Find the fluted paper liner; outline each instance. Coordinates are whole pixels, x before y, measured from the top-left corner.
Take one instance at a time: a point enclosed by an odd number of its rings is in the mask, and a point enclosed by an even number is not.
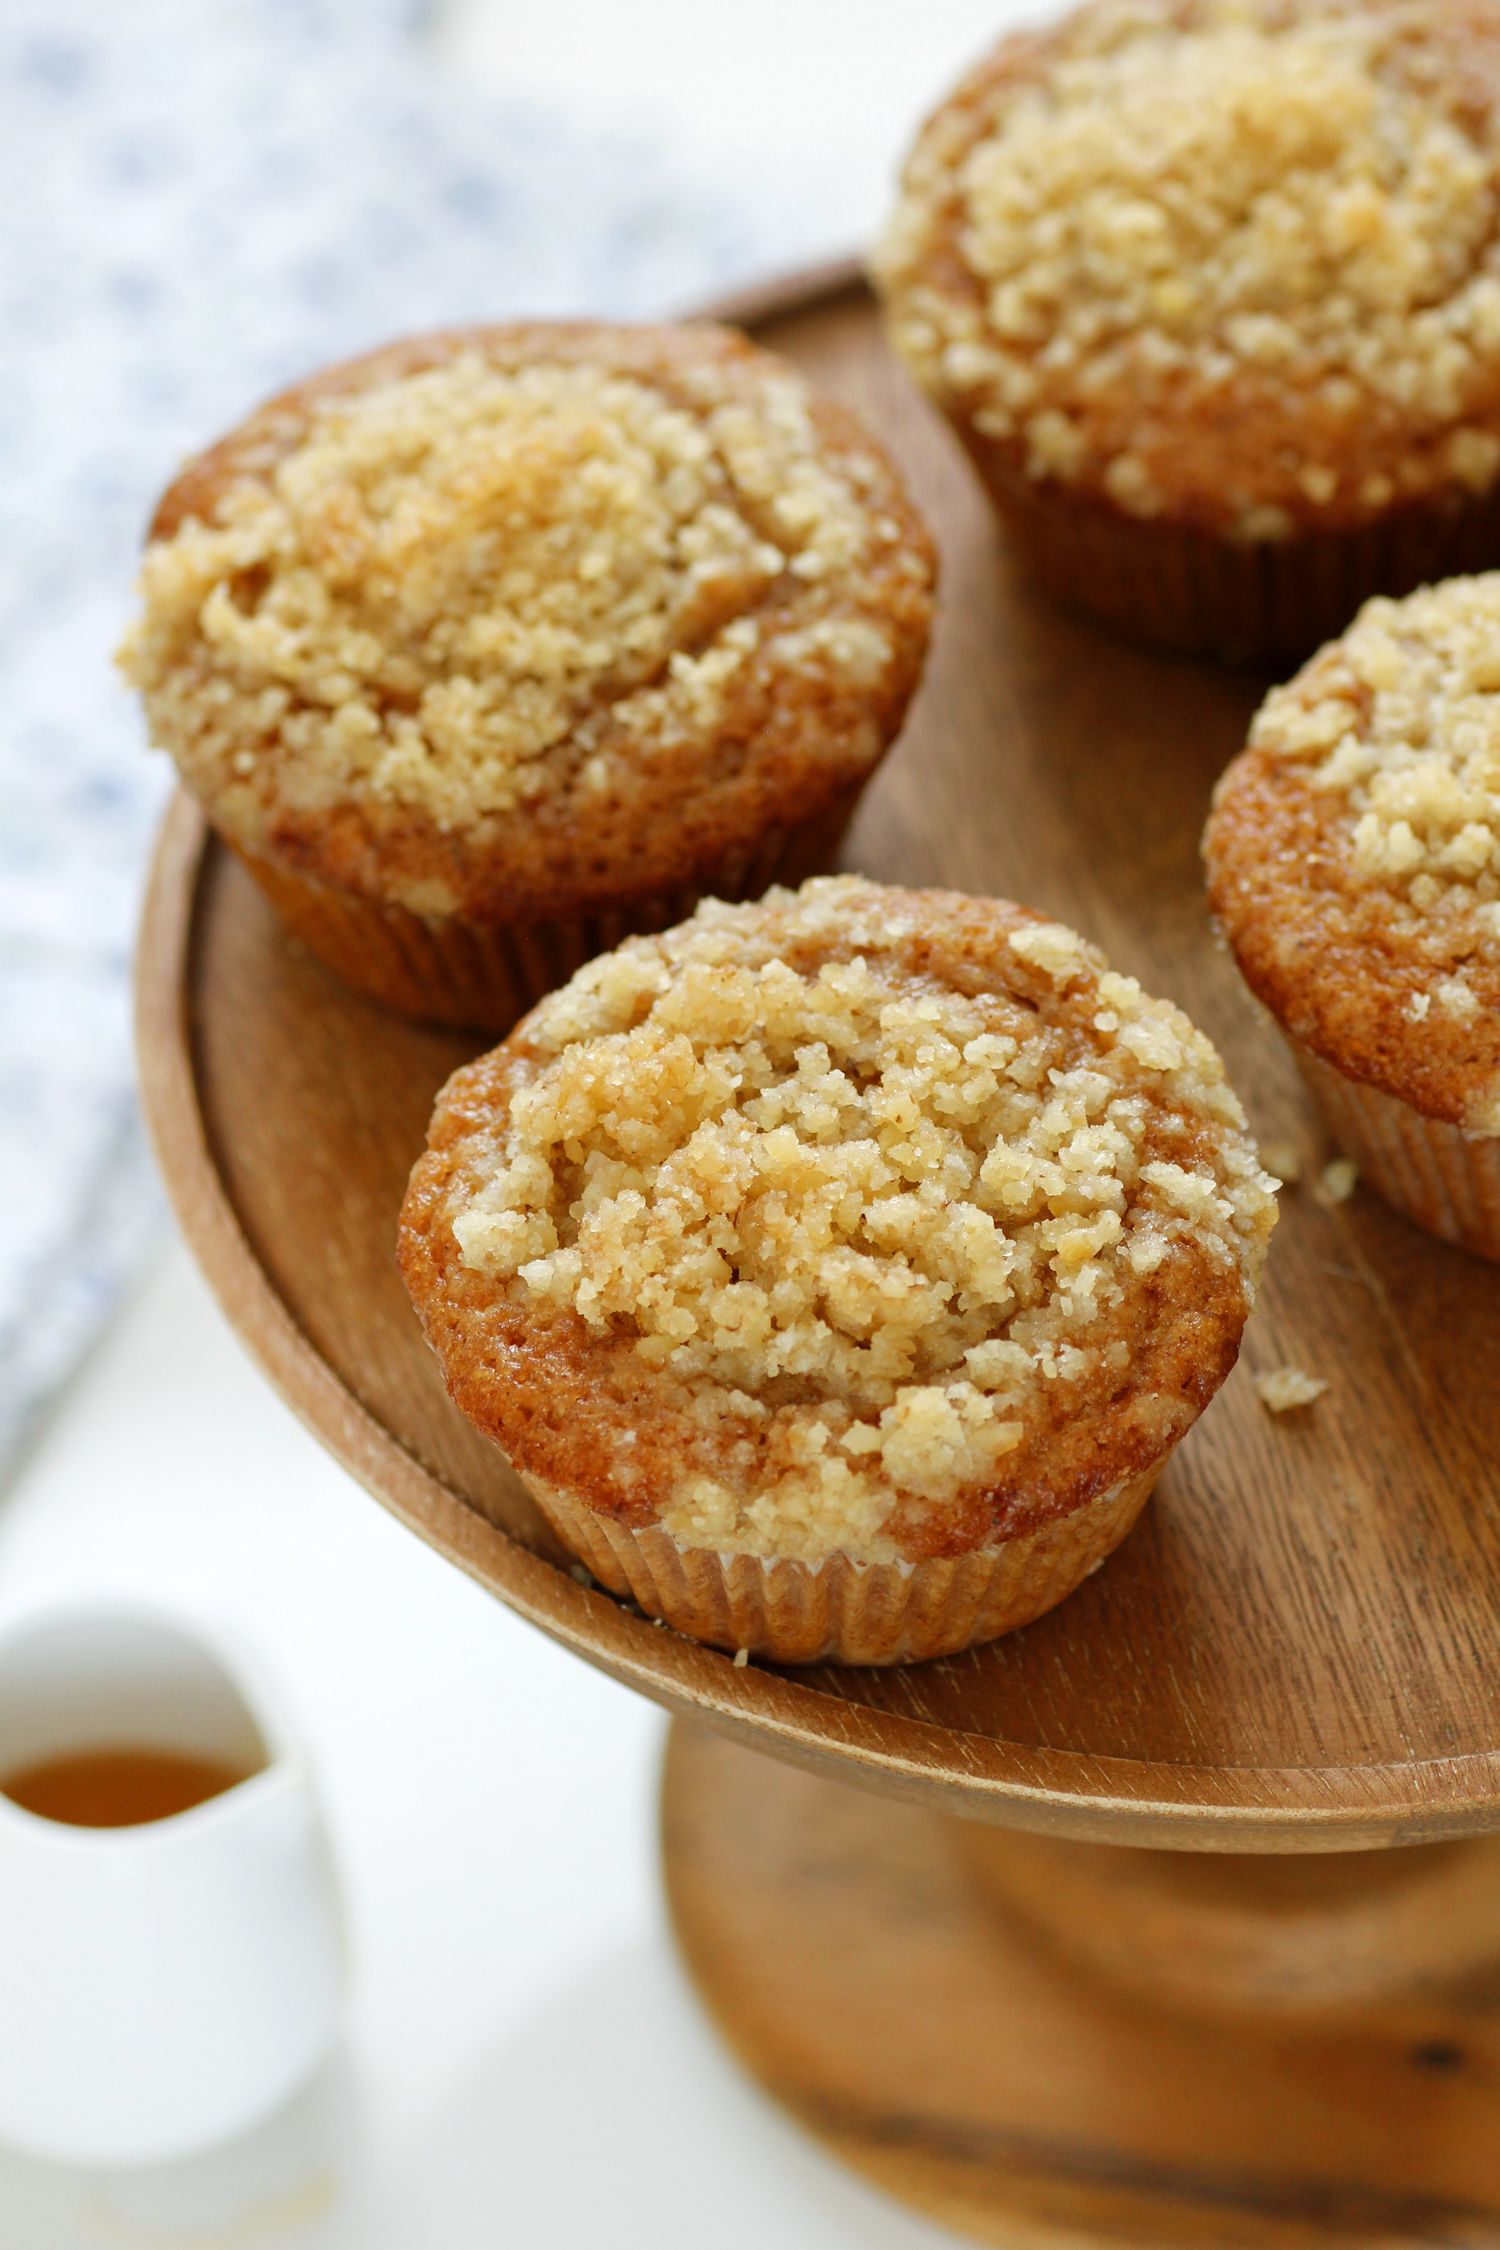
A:
[[[793,885],[831,866],[865,784],[863,778],[813,819],[764,831],[750,844],[727,854],[692,883],[621,904],[506,923],[482,923],[457,916],[424,917],[392,904],[375,901],[230,844],[289,930],[345,982],[395,1012],[425,1022],[499,1033],[509,1029],[532,1004],[567,981],[582,964],[634,934],[666,929],[686,918],[705,895],[755,899],[775,881]]]
[[[1367,1183],[1398,1210],[1437,1237],[1493,1260],[1500,1260],[1500,1137],[1470,1134],[1455,1125],[1430,1117],[1386,1091],[1349,1079],[1306,1046],[1292,1040],[1295,1058],[1332,1134]]]
[[[558,1536],[602,1584],[695,1641],[788,1664],[834,1663],[881,1665],[927,1660],[988,1641],[1032,1621],[1064,1599],[1121,1542],[1135,1523],[1164,1465],[1165,1457],[1092,1502],[1022,1537],[957,1557],[908,1563],[860,1563],[838,1555],[816,1564],[685,1547],[656,1524],[633,1530],[530,1474],[521,1479]]]
[[[1005,451],[976,431],[958,429],[1031,577],[1063,605],[1085,611],[1134,639],[1180,653],[1217,656],[1244,663],[1296,662],[1343,632],[1366,600],[1500,563],[1500,490],[1408,503],[1369,525],[1304,532],[1284,540],[1238,540],[1199,527],[1131,516],[1095,498],[1026,477]]]

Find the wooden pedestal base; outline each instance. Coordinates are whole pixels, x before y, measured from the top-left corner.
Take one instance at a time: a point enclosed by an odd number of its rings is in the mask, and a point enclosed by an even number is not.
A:
[[[839,2155],[893,2194],[980,2241],[1005,2245],[1186,2244],[1301,2250],[1302,2245],[1500,2245],[1500,1849],[1493,1840],[1301,1860],[1220,1859],[1060,1842],[957,1822],[777,1763],[682,1723],[671,1738],[664,1785],[665,1876],[679,1941],[702,1994],[734,2049],[766,2088]]]

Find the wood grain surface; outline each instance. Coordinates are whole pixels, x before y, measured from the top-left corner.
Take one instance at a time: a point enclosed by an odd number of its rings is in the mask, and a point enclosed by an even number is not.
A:
[[[1005,1641],[945,1663],[888,1672],[746,1670],[651,1625],[561,1569],[518,1484],[447,1401],[391,1263],[396,1208],[437,1087],[471,1044],[396,1022],[345,991],[287,941],[251,887],[179,803],[163,836],[141,948],[142,1083],[183,1225],[231,1316],[289,1400],[379,1498],[533,1621],[638,1688],[773,1752],[962,1812],[1085,1837],[1209,1850],[1321,1850],[1480,1831],[1500,1824],[1500,1274],[1420,1235],[1365,1194],[1326,1210],[1306,1185],[1289,1194],[1243,1366],[1174,1460],[1140,1527],[1109,1565],[1052,1616]],[[1073,922],[1152,989],[1178,999],[1219,1041],[1260,1133],[1297,1144],[1311,1177],[1328,1155],[1274,1031],[1256,1017],[1205,918],[1196,846],[1213,779],[1241,740],[1262,682],[1138,653],[1028,597],[958,451],[880,346],[869,298],[847,278],[758,301],[756,331],[869,416],[906,469],[943,547],[943,604],[932,664],[910,725],[865,803],[845,863],[886,879],[1009,894]],[[1291,1361],[1329,1380],[1320,1405],[1277,1421],[1259,1406],[1249,1377]]]
[[[881,2187],[969,2236],[1013,2250],[1198,2247],[1202,2250],[1392,2250],[1401,2245],[1493,2250],[1500,2241],[1500,1977],[1474,1964],[1345,2006],[1226,2006],[1221,1983],[1144,1992],[1101,1971],[1087,1922],[1037,1924],[972,1878],[976,1843],[998,1868],[1037,1839],[943,1819],[759,1758],[696,1727],[672,1731],[664,1788],[664,1861],[677,1940],[718,2027],[755,2077],[830,2149]],[[1259,1890],[1273,1960],[1289,1959],[1301,1900],[1315,1926],[1337,1890],[1336,1919],[1409,1936],[1500,1879],[1500,1843],[1491,1838],[1425,1850],[1294,1861],[1169,1857],[1200,1901],[1198,1918],[1173,1916],[1160,1932],[1174,1953],[1206,1968],[1216,1950],[1201,1943],[1216,1897],[1232,1947],[1249,1889]],[[1142,1926],[1111,1862],[1158,1857],[1047,1840],[1053,1870],[1068,1862],[1125,1941]],[[1434,1966],[1417,1942],[1401,1958],[1412,1973]],[[1405,1891],[1424,1895],[1414,1923],[1402,1920]]]

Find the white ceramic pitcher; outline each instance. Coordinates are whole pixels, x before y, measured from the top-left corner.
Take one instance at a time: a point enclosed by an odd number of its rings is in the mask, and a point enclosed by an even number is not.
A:
[[[113,2166],[166,2162],[248,2129],[294,2093],[324,2057],[336,2033],[344,1955],[336,1882],[307,1763],[270,1698],[237,1654],[232,1664],[193,1627],[145,1604],[99,1599],[41,1602],[0,1612],[0,1778],[65,1752],[129,1744],[218,1760],[246,1778],[180,1814],[128,1828],[76,1827],[36,1816],[0,1794],[0,2138],[32,2153],[78,2164]]]

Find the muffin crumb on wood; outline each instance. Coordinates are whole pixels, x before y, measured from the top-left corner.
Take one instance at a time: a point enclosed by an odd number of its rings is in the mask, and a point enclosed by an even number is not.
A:
[[[1355,1192],[1359,1178],[1358,1168],[1352,1159],[1341,1157],[1330,1160],[1320,1172],[1315,1190],[1316,1201],[1332,1209],[1347,1202]]]
[[[1296,1186],[1302,1178],[1303,1166],[1301,1155],[1295,1144],[1285,1139],[1261,1142],[1261,1159],[1268,1173],[1284,1187]]]
[[[1255,1378],[1255,1387],[1264,1406],[1274,1415],[1278,1416],[1311,1405],[1327,1393],[1329,1386],[1326,1381],[1312,1376],[1299,1367],[1287,1366]]]

